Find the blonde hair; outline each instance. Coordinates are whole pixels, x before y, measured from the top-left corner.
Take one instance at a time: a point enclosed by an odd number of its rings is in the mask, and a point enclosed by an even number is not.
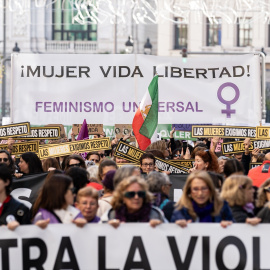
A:
[[[257,192],[257,196],[256,205],[258,208],[262,207],[268,202],[267,199],[266,192],[265,194],[264,188],[270,185],[270,178],[266,180],[259,188]]]
[[[157,141],[152,143],[147,147],[145,151],[154,150],[159,150],[163,152],[166,150],[167,150],[167,144],[165,140],[159,140],[161,141]]]
[[[91,187],[83,187],[85,188],[81,188],[78,192],[76,197],[76,201],[79,203],[81,198],[84,197],[90,197],[94,199],[98,202],[98,191]]]
[[[195,171],[189,175],[184,186],[182,195],[180,199],[176,204],[176,210],[179,210],[183,208],[187,208],[188,210],[189,215],[195,220],[197,217],[197,215],[193,208],[191,196],[191,185],[194,179],[197,178],[201,180],[206,184],[209,189],[210,195],[210,202],[213,202],[214,206],[213,212],[210,215],[215,216],[219,214],[223,206],[223,201],[219,196],[215,188],[212,180],[210,176],[207,172],[203,171]]]
[[[230,206],[238,205],[239,206],[244,206],[246,203],[245,193],[244,190],[248,185],[252,185],[252,181],[249,177],[242,175],[231,175],[231,176],[227,178],[223,184],[221,193],[221,197],[228,202]]]
[[[151,202],[152,198],[152,194],[148,191],[148,186],[145,180],[137,176],[132,176],[125,178],[117,185],[116,189],[113,194],[113,197],[111,202],[113,210],[114,209],[119,209],[123,204],[124,195],[126,191],[127,188],[132,184],[137,183],[141,186],[142,190],[146,192],[146,196],[144,199],[144,203],[148,203]]]

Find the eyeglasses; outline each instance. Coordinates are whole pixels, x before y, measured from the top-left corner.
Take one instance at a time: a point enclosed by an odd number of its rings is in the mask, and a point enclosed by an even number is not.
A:
[[[264,191],[270,193],[270,187],[266,188],[264,188]]]
[[[80,167],[81,163],[76,163],[74,164],[69,164],[68,167]]]
[[[8,158],[0,158],[0,163],[3,162],[7,162],[8,160]]]
[[[152,163],[143,163],[142,166],[147,167],[147,166],[152,167],[155,165]]]
[[[73,188],[68,188],[68,191],[69,189],[72,193],[73,194],[77,193],[76,192],[76,187],[71,187]]]
[[[82,202],[81,204],[86,206],[90,205],[88,206],[95,206],[99,203],[95,202],[89,202],[91,203],[86,202]]]
[[[128,192],[127,192],[123,195],[127,198],[134,198],[136,195],[137,194],[139,198],[145,198],[146,194],[146,192],[144,191],[140,191],[136,192],[134,191],[130,191]]]
[[[174,154],[174,157],[180,157],[181,155],[182,154],[176,155],[178,154]]]
[[[194,193],[197,193],[201,191],[203,193],[207,192],[208,190],[209,192],[209,188],[207,187],[204,187],[200,188],[193,188],[190,190]]]

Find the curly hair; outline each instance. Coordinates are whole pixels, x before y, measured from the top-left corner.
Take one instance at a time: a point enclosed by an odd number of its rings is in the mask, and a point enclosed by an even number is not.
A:
[[[223,206],[223,201],[219,196],[215,188],[212,180],[209,174],[205,171],[195,171],[189,175],[184,186],[182,195],[179,201],[178,201],[175,206],[177,211],[185,207],[188,209],[188,214],[192,217],[194,221],[197,217],[197,215],[193,208],[191,196],[191,185],[194,179],[197,178],[201,180],[206,184],[209,189],[210,195],[210,202],[213,202],[214,206],[214,211],[210,214],[213,216],[218,215]]]
[[[207,172],[208,171],[213,171],[218,173],[219,171],[218,159],[217,158],[215,154],[211,151],[207,149],[208,150],[201,150],[197,152],[196,151],[195,157],[197,156],[201,157],[204,162],[206,163],[208,162]]]
[[[146,192],[146,196],[143,203],[150,203],[152,200],[152,195],[148,190],[148,185],[144,179],[137,176],[131,176],[122,180],[117,186],[115,192],[114,190],[112,201],[111,200],[112,207],[114,210],[118,209],[122,206],[124,202],[123,201],[125,192],[129,186],[135,183],[139,184],[141,186],[142,190]]]

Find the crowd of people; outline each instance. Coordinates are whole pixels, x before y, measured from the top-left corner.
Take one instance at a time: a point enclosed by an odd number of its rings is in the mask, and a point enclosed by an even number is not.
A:
[[[140,164],[130,163],[122,157],[115,156],[115,148],[118,142],[117,138],[112,141],[112,149],[86,153],[86,160],[78,152],[68,156],[46,159],[41,161],[35,153],[29,152],[22,154],[19,158],[12,155],[11,147],[7,150],[0,150],[0,225],[8,226],[12,231],[20,225],[33,224],[44,229],[50,224],[59,223],[67,224],[72,223],[79,227],[83,227],[88,223],[107,223],[116,228],[126,222],[147,222],[153,227],[163,223],[174,223],[183,228],[192,222],[210,222],[219,223],[225,228],[234,223],[246,223],[252,225],[270,222],[270,152],[257,150],[250,151],[250,139],[243,140],[244,152],[231,155],[222,155],[222,152],[216,152],[217,138],[207,139],[199,139],[193,144],[174,139],[173,135],[175,130],[170,131],[170,140],[162,140],[152,143],[140,158]],[[172,201],[170,194],[172,183],[169,177],[170,173],[165,171],[159,172],[156,166],[156,157],[166,160],[194,160],[194,166],[189,169],[181,197],[177,202]],[[48,172],[35,201],[30,209],[22,203],[11,197],[12,183],[28,175]],[[250,162],[262,162],[261,166],[250,170]],[[120,140],[129,141],[129,135]],[[15,143],[11,138],[9,144]]]

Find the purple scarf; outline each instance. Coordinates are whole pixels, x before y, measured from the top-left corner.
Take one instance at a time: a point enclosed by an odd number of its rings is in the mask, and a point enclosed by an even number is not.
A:
[[[195,212],[199,218],[199,222],[212,222],[213,218],[212,218],[211,214],[213,211],[214,207],[213,203],[208,202],[204,207],[199,207],[197,203],[196,202],[192,200],[192,202],[193,208]]]
[[[128,222],[147,222],[151,219],[149,219],[151,208],[151,204],[149,203],[145,203],[137,212],[133,213],[128,213],[126,205],[122,205],[120,208],[115,211],[116,213],[116,214],[115,218],[121,220],[119,221]]]

